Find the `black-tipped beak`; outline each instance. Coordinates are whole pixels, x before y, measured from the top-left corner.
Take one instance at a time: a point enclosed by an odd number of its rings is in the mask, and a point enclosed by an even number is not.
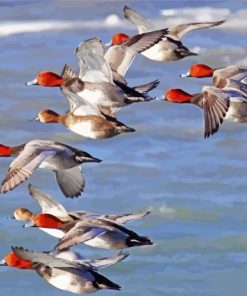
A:
[[[0,266],[7,266],[7,265],[4,259],[3,258],[0,262]]]
[[[190,73],[188,72],[186,73],[180,74],[179,77],[182,78],[191,77]]]
[[[25,228],[31,227],[35,227],[35,224],[32,220],[31,222],[23,225],[22,227]]]
[[[37,78],[34,79],[25,83],[25,85],[29,86],[34,85],[38,85],[38,83]]]
[[[40,120],[38,116],[37,117],[29,119],[29,122],[40,122]]]
[[[7,216],[7,219],[11,219],[15,220],[15,217],[13,216]]]

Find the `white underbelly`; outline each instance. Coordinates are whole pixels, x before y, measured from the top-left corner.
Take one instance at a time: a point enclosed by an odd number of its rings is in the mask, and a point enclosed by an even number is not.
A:
[[[62,238],[64,236],[64,232],[62,230],[50,228],[38,228],[41,230],[50,235],[58,238]]]
[[[79,273],[78,271],[78,275],[75,275],[69,272],[65,271],[57,270],[59,271],[55,272],[56,269],[54,267],[53,272],[53,276],[49,279],[49,283],[55,287],[59,289],[69,291],[73,293],[79,294],[95,292],[97,289],[92,285],[92,281],[95,280],[94,276],[89,272]]]
[[[45,161],[42,162],[39,167],[44,169],[55,170],[62,170],[69,169],[75,166],[76,164],[73,159],[67,156],[63,157],[64,156],[55,156],[50,158]]]
[[[90,240],[85,242],[85,244],[95,247],[109,249],[121,249],[126,247],[126,235],[124,234],[120,231],[116,231],[112,232],[107,232]]]
[[[73,274],[64,271],[62,274],[55,277],[51,277],[49,280],[49,283],[55,287],[59,289],[69,291],[71,292],[80,294],[81,292],[80,285],[78,282],[77,285],[75,281],[77,278]]]
[[[76,94],[79,94],[77,95],[83,98],[83,100],[85,100],[91,103],[92,105],[97,104],[104,102],[105,98],[105,94],[100,90],[88,90],[86,89],[82,91]]]
[[[85,121],[77,123],[76,123],[71,126],[70,125],[70,130],[74,132],[75,133],[88,138],[95,138],[95,133],[92,128],[93,126],[91,122],[89,121]]]
[[[100,238],[101,237],[97,237],[95,238],[94,238],[90,240],[85,242],[86,245],[87,243],[87,245],[100,248],[111,249],[111,244],[109,244],[109,242],[105,240]]]
[[[161,61],[159,62],[166,61],[173,61],[178,59],[175,53],[174,54],[174,49],[178,48],[172,44],[167,44],[167,41],[161,41],[153,46],[147,50],[141,53],[143,55],[152,60],[157,61]],[[162,42],[166,42],[166,44],[162,44]],[[167,49],[169,45],[169,48],[171,45],[171,48]]]

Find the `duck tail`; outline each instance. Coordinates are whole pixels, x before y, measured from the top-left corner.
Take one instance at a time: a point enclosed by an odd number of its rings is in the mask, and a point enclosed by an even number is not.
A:
[[[129,237],[126,241],[127,246],[130,247],[138,246],[149,245],[153,245],[153,243],[148,237],[142,236],[138,236],[136,237]]]
[[[151,101],[156,100],[156,97],[152,97],[147,94],[143,93],[142,96],[135,97],[131,97],[125,98],[125,103],[129,104],[143,102],[147,102]]]
[[[131,132],[135,132],[135,129],[132,128],[125,125],[122,125],[124,126],[120,126],[122,127],[120,128],[122,132],[126,132],[127,133]]]
[[[100,289],[104,289],[119,290],[117,291],[121,290],[121,287],[117,284],[113,282],[107,278],[100,274],[94,271],[91,271],[93,274],[95,278],[94,284],[96,288]]]
[[[143,93],[141,94],[146,94],[157,87],[160,83],[161,82],[157,79],[155,80],[150,82],[143,85],[135,86],[134,89],[138,92]]]

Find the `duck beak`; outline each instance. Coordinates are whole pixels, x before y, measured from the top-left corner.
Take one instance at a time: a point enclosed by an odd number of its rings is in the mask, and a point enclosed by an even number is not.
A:
[[[34,79],[25,83],[25,85],[29,86],[32,85],[38,85],[38,83],[37,78]]]
[[[7,265],[4,259],[3,258],[0,262],[0,266],[7,266]]]
[[[23,225],[23,228],[34,227],[35,227],[35,224],[32,220],[31,222]]]
[[[15,217],[13,216],[7,216],[7,219],[15,219]]]
[[[182,78],[191,77],[190,72],[188,72],[186,73],[181,74],[178,76]]]
[[[29,119],[30,122],[40,122],[40,120],[38,116],[37,117]]]
[[[104,44],[106,47],[112,46],[112,41],[110,40],[109,42]]]

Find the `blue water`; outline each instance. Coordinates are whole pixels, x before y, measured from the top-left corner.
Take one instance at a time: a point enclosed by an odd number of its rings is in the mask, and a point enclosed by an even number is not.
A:
[[[246,1],[97,1],[0,1],[0,69],[1,89],[0,112],[0,132],[1,142],[8,145],[16,145],[31,139],[54,139],[80,148],[103,160],[102,164],[84,164],[83,169],[87,182],[85,191],[80,199],[70,200],[64,198],[50,172],[37,170],[30,179],[31,183],[46,191],[61,201],[68,210],[81,209],[106,213],[122,213],[144,209],[152,210],[152,214],[141,221],[130,224],[131,228],[141,234],[150,236],[155,242],[155,247],[130,249],[130,256],[124,261],[101,272],[122,286],[122,292],[99,291],[97,295],[133,295],[212,296],[246,295],[247,289],[247,170],[246,166],[247,136],[246,124],[224,122],[217,134],[207,140],[203,140],[203,113],[194,106],[170,104],[160,101],[133,105],[122,109],[118,115],[119,120],[136,129],[135,133],[100,141],[86,140],[68,131],[62,126],[52,124],[30,123],[28,119],[34,117],[41,109],[48,108],[61,113],[67,111],[67,103],[59,89],[24,86],[25,82],[34,78],[40,70],[49,70],[60,73],[65,63],[79,69],[73,52],[79,42],[90,37],[98,36],[107,43],[113,33],[124,31],[129,34],[135,34],[136,28],[122,18],[122,7],[127,3],[155,21],[158,27],[181,22],[204,20],[211,16],[213,20],[228,18],[223,28],[194,32],[183,40],[186,46],[192,49],[199,47],[200,55],[172,63],[156,63],[141,56],[136,59],[126,77],[130,85],[140,84],[159,78],[162,82],[152,95],[160,97],[167,88],[178,87],[192,93],[199,92],[203,86],[211,83],[210,79],[202,80],[182,80],[178,74],[186,72],[192,63],[205,63],[215,67],[231,64],[247,64],[247,24],[246,20],[247,12]],[[55,239],[35,229],[23,229],[20,223],[5,219],[18,207],[27,207],[38,213],[39,208],[28,195],[27,182],[8,194],[1,196],[0,219],[0,256],[4,257],[13,245],[21,246],[38,251],[47,251],[57,243]],[[33,272],[1,267],[0,272],[0,282],[3,295],[64,295],[70,294],[51,287]],[[74,248],[86,257],[99,257],[113,254],[113,252],[83,246]],[[1,159],[0,177],[4,178],[11,159]],[[161,16],[160,11],[175,8],[173,16]],[[43,27],[48,23],[48,28]]]

